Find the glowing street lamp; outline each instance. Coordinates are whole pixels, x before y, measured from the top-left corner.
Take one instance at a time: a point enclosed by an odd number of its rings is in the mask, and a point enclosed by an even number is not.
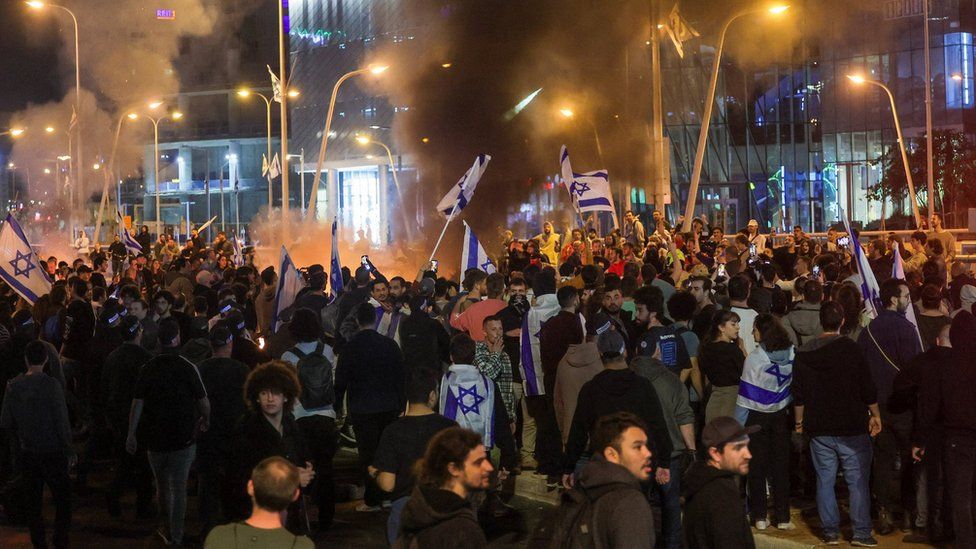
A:
[[[9,135],[15,138],[21,136],[26,130],[25,128],[21,128],[12,128],[4,132],[0,132],[0,136],[4,136]]]
[[[599,159],[602,165],[604,160],[601,142],[597,129],[593,121],[589,118],[584,116],[583,118],[593,131]],[[567,119],[577,119],[576,113],[570,106],[564,106],[558,109],[558,111],[561,116]]]
[[[739,12],[727,19],[720,32],[718,44],[714,58],[708,91],[701,120],[701,127],[691,179],[682,228],[682,232],[691,232],[691,224],[694,214],[702,168],[712,112],[714,105],[721,60],[727,32],[734,21],[745,16],[765,12],[771,15],[781,15],[789,9],[789,5],[782,4],[756,9],[751,9]]]
[[[267,161],[270,165],[272,161],[272,135],[271,116],[272,100],[263,94],[252,91],[246,88],[243,88],[237,91],[237,95],[243,98],[247,98],[253,95],[260,97],[266,103],[266,116],[267,138],[266,144],[267,148]],[[268,199],[269,217],[273,209],[273,187],[270,177],[268,180]],[[288,199],[283,196],[283,201]],[[288,95],[291,96],[291,90]]]
[[[559,112],[563,117],[568,118],[573,118],[575,114],[573,110],[569,108],[559,108]]]
[[[326,155],[328,141],[330,137],[332,120],[338,91],[343,82],[353,77],[368,73],[379,76],[387,70],[390,66],[383,64],[372,65],[347,73],[340,77],[334,86],[331,97],[324,130],[322,134],[319,155],[316,166],[308,208],[313,220],[315,216],[318,190],[321,180],[321,174]],[[333,190],[330,182],[327,193],[331,198]],[[336,205],[330,200],[329,208],[333,209]]]
[[[914,216],[917,228],[921,229],[921,218],[916,197],[915,189],[909,164],[907,152],[907,145],[904,140],[897,112],[896,103],[890,88],[880,81],[865,78],[862,74],[852,74],[846,76],[853,84],[858,85],[870,84],[879,87],[885,91],[889,99],[895,126],[897,138],[901,155]],[[930,204],[934,205],[933,198],[929,196]]]
[[[154,167],[155,189],[155,216],[156,234],[157,238],[162,232],[159,169],[159,133],[158,131],[159,123],[167,119],[177,121],[183,118],[183,113],[177,111],[154,117],[147,115],[144,117],[152,123],[154,132]],[[130,113],[125,116],[131,120],[137,120],[139,115],[133,116],[136,113]],[[155,102],[149,105],[150,109],[156,109],[163,103]]]
[[[403,201],[401,189],[398,180],[396,166],[390,148],[384,143],[375,140],[365,135],[358,135],[355,139],[360,145],[365,146],[372,144],[376,145],[382,148],[386,153],[393,179],[400,203],[399,209],[403,217],[403,221],[408,239],[413,240],[413,234],[412,227],[406,212],[405,205]]]
[[[46,133],[51,134],[55,132],[55,128],[51,126],[47,126],[45,129],[45,131]]]

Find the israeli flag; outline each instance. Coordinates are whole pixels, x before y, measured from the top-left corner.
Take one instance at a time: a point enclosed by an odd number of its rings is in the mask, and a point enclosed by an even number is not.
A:
[[[477,185],[486,169],[491,157],[486,154],[481,154],[476,158],[474,163],[470,169],[466,172],[444,197],[436,207],[443,215],[448,216],[461,211],[470,201],[473,196]]]
[[[468,269],[477,268],[489,274],[495,273],[497,270],[494,264],[488,256],[485,250],[467,223],[463,222],[465,231],[461,259],[461,273],[465,273]]]
[[[574,206],[578,212],[597,212],[602,211],[611,212],[615,227],[619,226],[615,206],[610,188],[608,172],[604,170],[582,173],[577,173],[572,170],[566,145],[561,147],[560,160],[560,167],[563,185],[567,188]]]
[[[893,256],[894,260],[893,262],[892,277],[896,279],[905,280],[905,276],[903,262],[900,252],[900,245],[896,242],[894,243]],[[924,348],[924,344],[922,341],[916,316],[914,306],[909,306],[906,312],[906,318],[911,322],[914,327],[919,340],[920,345]]]
[[[244,265],[244,259],[242,243],[236,234],[233,239],[233,260],[235,265],[239,267]]]
[[[867,258],[857,238],[851,229],[848,217],[842,209],[841,214],[849,239],[849,246],[860,275],[861,281],[860,287],[865,304],[864,305],[868,315],[872,318],[876,318],[881,303],[880,296],[880,287],[874,275]]]
[[[331,232],[332,244],[330,266],[329,283],[333,299],[337,298],[342,291],[344,286],[342,275],[341,264],[339,253],[339,243],[337,233],[337,216],[333,222]]]
[[[117,209],[117,217],[119,225],[119,234],[120,240],[125,246],[128,253],[135,255],[140,255],[143,251],[142,247],[131,234],[125,226],[122,214]]]
[[[306,282],[290,257],[284,245],[280,250],[279,277],[275,298],[272,325],[275,332],[280,328],[282,312],[293,305],[300,290],[306,286]]]
[[[12,215],[8,214],[0,234],[0,277],[23,298],[32,305],[42,296],[51,292],[51,282],[36,256],[21,227]]]

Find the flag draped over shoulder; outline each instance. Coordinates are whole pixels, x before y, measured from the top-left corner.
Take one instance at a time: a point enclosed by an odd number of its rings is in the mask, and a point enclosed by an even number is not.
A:
[[[563,146],[560,153],[560,168],[562,179],[562,183],[567,189],[574,206],[578,213],[606,211],[612,214],[615,228],[619,226],[615,206],[610,188],[608,172],[604,170],[582,173],[577,173],[572,170],[567,147]]]
[[[894,258],[892,272],[892,277],[901,280],[905,280],[905,275],[903,262],[900,251],[900,245],[896,242],[894,242],[893,257]],[[906,312],[906,318],[911,322],[914,327],[920,343],[921,347],[924,348],[924,343],[921,338],[919,327],[915,312],[915,308],[913,306],[909,306]]]
[[[138,255],[143,252],[143,248],[124,225],[124,220],[122,214],[117,209],[117,216],[119,227],[119,234],[120,240],[125,246],[128,252],[134,255]]]
[[[279,271],[279,276],[276,294],[272,321],[273,331],[277,332],[282,322],[282,312],[293,304],[299,292],[306,284],[304,279],[292,260],[285,247],[282,245],[280,254]]]
[[[339,251],[337,229],[337,216],[333,221],[331,232],[332,246],[330,264],[329,283],[333,298],[337,298],[344,288]]]
[[[469,225],[464,221],[464,238],[461,257],[461,273],[465,273],[468,269],[477,268],[489,274],[495,273],[497,270],[494,264],[488,256],[485,250]]]
[[[459,212],[464,209],[471,199],[481,178],[484,173],[492,156],[485,154],[480,154],[475,160],[472,166],[447,193],[437,206],[437,210],[446,216],[450,216],[454,212]]]
[[[19,295],[32,305],[42,296],[50,292],[51,288],[51,282],[36,256],[21,227],[12,215],[8,214],[0,234],[0,277]]]
[[[455,421],[458,425],[481,435],[485,446],[490,449],[495,446],[494,422],[495,384],[471,365],[453,365],[443,377],[441,384],[439,408],[444,416]]]
[[[880,301],[880,288],[868,261],[861,246],[857,238],[851,229],[850,224],[845,212],[841,212],[847,234],[849,235],[849,246],[859,273],[861,278],[860,288],[865,302],[865,308],[871,318],[877,318]]]
[[[700,36],[699,32],[690,26],[681,15],[677,4],[675,4],[672,9],[665,24],[665,30],[676,48],[679,57],[684,58],[683,43],[696,37]]]

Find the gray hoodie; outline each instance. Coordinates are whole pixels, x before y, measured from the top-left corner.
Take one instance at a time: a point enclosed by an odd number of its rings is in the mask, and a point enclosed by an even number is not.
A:
[[[679,456],[686,448],[680,429],[680,425],[693,424],[695,417],[689,403],[688,390],[678,377],[658,360],[647,356],[638,356],[631,363],[631,367],[638,375],[651,381],[661,403],[672,445],[672,456]]]
[[[579,344],[571,344],[558,365],[554,389],[553,402],[556,419],[562,438],[562,445],[566,443],[576,408],[579,392],[583,385],[603,370],[603,364],[597,347],[596,342],[586,342]]]
[[[813,304],[803,301],[796,305],[792,311],[783,318],[783,325],[787,330],[795,345],[802,345],[824,333],[819,318],[821,304]]]

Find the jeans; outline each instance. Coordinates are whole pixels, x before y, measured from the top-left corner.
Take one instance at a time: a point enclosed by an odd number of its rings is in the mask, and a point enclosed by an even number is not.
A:
[[[71,481],[69,476],[67,455],[60,453],[44,453],[21,451],[18,456],[18,464],[25,477],[27,489],[25,504],[32,544],[36,547],[47,547],[44,521],[42,513],[44,483],[50,488],[56,508],[54,542],[55,547],[67,547],[71,520]]]
[[[976,547],[976,440],[970,437],[951,436],[947,438],[946,452],[948,475],[948,488],[951,494],[953,525],[955,533],[955,546],[961,548],[969,548]]]
[[[338,441],[334,418],[321,415],[313,415],[298,419],[297,424],[304,436],[308,446],[315,473],[315,478],[309,488],[309,492],[318,509],[319,530],[324,530],[331,526],[335,512],[336,495],[333,468],[333,459],[337,451]]]
[[[817,501],[818,511],[825,534],[839,534],[840,516],[834,488],[838,467],[842,469],[850,494],[850,512],[855,538],[865,538],[871,536],[872,528],[870,513],[870,494],[869,483],[872,454],[872,447],[870,437],[865,435],[835,437],[831,436],[813,437],[810,441],[811,456],[817,477]]]
[[[749,507],[753,520],[766,520],[768,508],[766,485],[769,478],[774,504],[774,523],[785,523],[790,521],[789,498],[790,487],[789,466],[791,446],[791,430],[790,419],[787,408],[777,412],[769,413],[749,411],[746,425],[759,425],[761,429],[750,436],[749,448],[752,455],[748,477]]]
[[[665,485],[658,484],[652,477],[650,489],[658,493],[661,503],[661,520],[662,534],[657,543],[657,547],[669,549],[680,549],[683,545],[682,525],[680,495],[680,482],[681,472],[678,465],[681,460],[673,456],[670,480]]]
[[[402,512],[404,508],[409,500],[409,496],[405,496],[393,501],[389,517],[387,523],[387,536],[389,544],[392,546],[396,540],[398,536],[400,528]]]
[[[193,444],[183,449],[167,452],[159,452],[149,451],[148,456],[156,481],[160,512],[167,533],[171,541],[176,544],[183,543],[184,525],[187,501],[187,482],[190,468],[194,460],[197,446]]]
[[[373,478],[368,474],[367,469],[372,464],[383,430],[399,416],[399,411],[388,411],[384,412],[365,414],[352,414],[351,420],[357,444],[359,463],[361,472],[365,487],[364,503],[368,506],[375,507],[380,505],[385,494],[378,486]]]

